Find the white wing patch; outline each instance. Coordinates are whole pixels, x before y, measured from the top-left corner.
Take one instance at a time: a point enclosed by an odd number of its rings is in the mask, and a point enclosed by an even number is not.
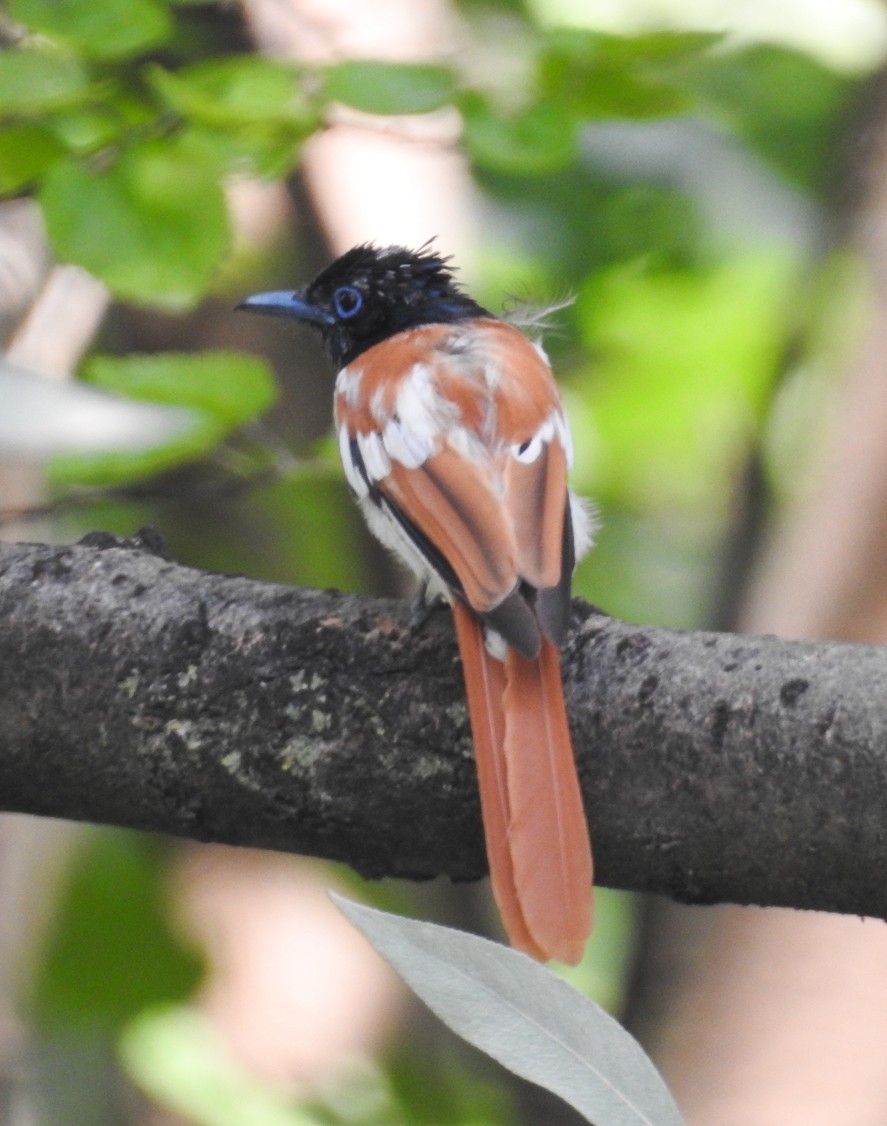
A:
[[[436,388],[432,368],[425,364],[416,363],[403,381],[397,393],[395,404],[395,413],[404,432],[409,432],[418,443],[433,448],[439,435],[458,424],[459,418],[458,406],[441,396]]]
[[[527,464],[535,462],[541,454],[543,446],[543,441],[539,431],[528,441],[520,444],[512,445],[511,450],[512,456],[519,462]]]
[[[391,465],[389,457],[383,445],[381,437],[375,430],[367,433],[358,433],[357,438],[358,447],[367,474],[372,482],[380,481],[390,473]]]
[[[395,401],[393,414],[385,406],[385,389],[377,387],[370,399],[370,412],[380,429],[355,435],[366,474],[372,483],[382,480],[390,473],[392,459],[409,469],[416,469],[439,450],[442,436],[452,434],[458,428],[458,407],[441,396],[436,389],[433,368],[417,362],[402,382]],[[358,495],[366,495],[366,484],[351,460],[348,435],[340,430],[340,449],[350,482]],[[359,384],[360,372],[353,380],[344,370],[337,379],[337,387],[346,397],[346,405],[351,405],[347,397]],[[354,477],[360,478],[362,489],[355,485]]]
[[[408,429],[400,419],[395,417],[387,423],[382,433],[382,441],[386,452],[390,458],[397,461],[408,469],[415,469],[422,465],[436,450],[435,442],[426,441],[423,437]]]
[[[448,431],[446,437],[446,445],[467,459],[483,464],[489,460],[489,451],[483,443],[474,432],[463,426],[455,426]]]
[[[384,385],[380,385],[374,390],[370,399],[369,407],[371,415],[380,427],[384,427],[390,419],[390,413],[385,406],[385,399],[387,395],[387,390]]]
[[[510,453],[518,461],[525,464],[530,464],[536,461],[540,455],[544,446],[551,442],[556,434],[564,449],[568,467],[571,463],[572,457],[572,446],[569,440],[569,434],[564,418],[558,411],[554,411],[542,424],[528,441],[519,444],[515,444],[510,447]]]

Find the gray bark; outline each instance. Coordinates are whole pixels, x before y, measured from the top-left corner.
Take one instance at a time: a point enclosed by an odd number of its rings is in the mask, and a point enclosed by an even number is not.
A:
[[[184,568],[157,554],[149,536],[126,542],[96,534],[70,547],[0,544],[0,809],[121,825],[195,839],[290,851],[344,861],[366,876],[477,878],[485,871],[476,784],[460,669],[448,613],[435,613],[419,630],[410,629],[407,605],[325,591],[296,589]],[[570,718],[601,883],[666,894],[688,902],[754,902],[887,917],[887,648],[658,629],[625,624],[577,601],[563,663]]]

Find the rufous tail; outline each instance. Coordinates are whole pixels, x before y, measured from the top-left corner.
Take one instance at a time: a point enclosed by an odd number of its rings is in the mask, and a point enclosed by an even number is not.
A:
[[[539,657],[530,661],[509,648],[504,662],[493,657],[485,648],[482,623],[469,608],[457,602],[453,606],[474,741],[486,843],[493,892],[512,945],[541,960],[556,959],[573,965],[581,959],[592,920],[592,860],[587,826],[566,717],[558,651],[546,638]]]

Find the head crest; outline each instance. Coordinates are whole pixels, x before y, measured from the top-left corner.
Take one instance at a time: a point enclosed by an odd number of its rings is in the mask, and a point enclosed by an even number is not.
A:
[[[317,326],[336,365],[347,364],[369,348],[398,333],[424,324],[451,323],[492,315],[463,292],[456,281],[448,259],[435,252],[429,242],[415,251],[401,246],[381,247],[368,243],[353,247],[327,266],[302,292],[260,295],[247,301],[244,305],[257,311],[292,317]]]

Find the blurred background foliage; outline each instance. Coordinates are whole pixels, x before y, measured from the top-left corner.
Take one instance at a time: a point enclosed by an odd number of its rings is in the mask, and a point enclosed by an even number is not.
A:
[[[329,380],[301,376],[318,359],[302,336],[288,334],[275,378],[230,308],[247,291],[306,281],[327,254],[311,221],[261,252],[235,239],[224,188],[234,177],[289,178],[298,201],[300,148],[329,121],[332,104],[375,115],[458,115],[457,143],[469,158],[479,195],[483,235],[467,283],[494,310],[513,297],[544,302],[575,294],[545,339],[567,401],[578,452],[574,486],[595,499],[602,525],[598,546],[577,572],[576,592],[619,616],[661,625],[725,625],[766,521],[804,479],[805,461],[864,292],[858,269],[841,246],[836,174],[847,137],[883,61],[887,22],[875,4],[772,5],[772,19],[759,27],[713,5],[710,20],[679,0],[606,6],[559,0],[462,0],[466,50],[428,65],[359,60],[299,66],[254,53],[235,5],[143,0],[10,0],[0,19],[0,193],[38,201],[55,257],[83,267],[108,287],[115,304],[78,376],[93,387],[141,402],[187,408],[187,425],[147,448],[69,449],[44,459],[56,537],[67,540],[97,526],[127,535],[146,522],[160,527],[177,561],[280,581],[371,591],[399,589],[399,578],[366,537],[346,493],[329,436]],[[236,1070],[198,1017],[179,1007],[200,980],[200,958],[168,920],[167,845],[96,829],[68,857],[19,1001],[34,1038],[26,1076],[7,1083],[7,1109],[27,1089],[38,1101],[37,1122],[104,1123],[143,1120],[112,1074],[119,1039],[128,1076],[169,1109],[199,1123],[492,1123],[508,1120],[508,1102],[487,1073],[460,1079],[453,1049],[437,1049],[435,1066],[403,1046],[334,1092],[302,1102]],[[573,978],[618,1012],[631,974],[633,903],[627,896],[605,895],[595,943]],[[425,890],[408,910],[453,914]]]

